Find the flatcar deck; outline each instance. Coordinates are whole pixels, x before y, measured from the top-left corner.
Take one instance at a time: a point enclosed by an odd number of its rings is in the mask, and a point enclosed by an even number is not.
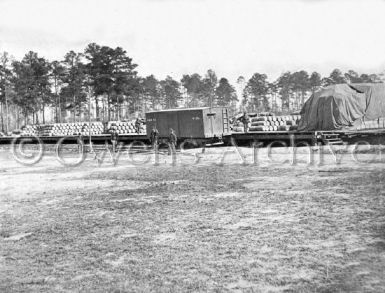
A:
[[[307,132],[287,131],[257,131],[253,132],[245,132],[247,133],[239,132],[234,132],[231,136],[236,139],[248,140],[259,139],[265,139],[269,140],[270,139],[286,139],[291,137],[292,136],[299,138],[309,139],[313,137],[315,134],[315,132]]]
[[[289,145],[294,141],[297,145],[301,142],[305,142],[309,144],[314,144],[318,142],[324,142],[322,138],[326,135],[337,135],[343,141],[349,143],[355,143],[364,140],[374,144],[385,144],[385,129],[366,129],[364,130],[347,130],[300,132],[298,131],[270,131],[240,132],[234,132],[223,136],[223,142],[228,145],[231,145],[233,141],[238,144],[245,144],[250,145],[255,142],[260,142],[267,144],[276,141],[284,142]],[[46,144],[55,144],[62,140],[62,143],[67,144],[77,143],[77,136],[40,136],[39,139]],[[127,134],[119,135],[119,141],[128,144],[134,141],[139,141],[148,144],[150,143],[147,135]],[[38,143],[37,139],[34,137],[22,136],[5,136],[0,138],[0,144],[9,144],[16,138],[27,140],[31,143]],[[91,136],[91,141],[95,144],[103,144],[110,141],[110,134],[103,134],[101,135],[95,135]],[[82,137],[85,143],[88,143],[90,138],[86,135]],[[209,142],[213,138],[202,138],[202,140]]]
[[[293,140],[298,143],[299,142],[306,142],[310,144],[315,143],[317,136],[317,132],[309,132],[287,131],[256,131],[254,132],[236,132],[232,133],[231,137],[235,142],[240,144],[257,142],[270,143],[276,141],[284,142],[288,144]]]
[[[39,138],[43,143],[48,144],[55,144],[62,140],[63,140],[63,143],[77,143],[77,136],[40,136]],[[127,144],[136,141],[140,141],[145,143],[149,142],[146,135],[141,135],[132,134],[128,135],[119,135],[119,141]],[[24,136],[14,137],[8,136],[0,137],[0,144],[9,144],[16,138],[30,141],[30,143],[38,143],[37,139],[34,137]],[[91,141],[96,144],[102,144],[110,140],[110,134],[103,134],[101,135],[95,135],[91,136]],[[89,142],[89,136],[83,136],[83,142]]]

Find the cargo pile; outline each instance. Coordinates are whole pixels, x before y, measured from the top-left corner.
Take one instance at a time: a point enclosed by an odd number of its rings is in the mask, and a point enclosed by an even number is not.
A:
[[[238,123],[235,125],[231,126],[232,133],[233,132],[243,132],[244,130],[243,124],[242,123]],[[243,126],[240,126],[241,125]]]
[[[299,131],[314,131],[353,130],[357,130],[376,129],[384,127],[383,118],[385,115],[385,105],[384,101],[385,95],[385,83],[353,83],[351,84],[339,84],[327,86],[316,92],[307,100],[301,110],[302,116],[301,122],[298,128]]]
[[[102,123],[100,122],[94,122],[90,124],[89,123],[85,123],[83,124],[82,133],[84,135],[100,135],[104,133],[104,127]]]
[[[284,115],[282,116],[260,116],[249,118],[250,122],[248,124],[248,132],[263,131],[288,131],[297,130],[298,124],[301,117],[300,115]],[[233,132],[243,132],[244,130],[243,123],[240,122],[232,127]]]
[[[77,135],[80,133],[83,135],[98,135],[103,134],[104,130],[103,124],[100,122],[92,122],[91,124],[87,123],[59,123],[40,125],[27,125],[23,130],[21,134],[23,136],[29,136],[33,135],[38,136],[70,136]]]
[[[300,119],[300,115],[286,115],[284,116],[264,116],[256,117],[249,119],[251,120],[250,125],[248,131],[285,131],[296,130],[298,123]]]
[[[22,136],[75,136],[81,134],[85,136],[88,135],[100,135],[106,133],[111,133],[112,129],[116,129],[119,134],[136,134],[135,124],[135,120],[123,122],[121,121],[110,121],[107,125],[107,129],[108,130],[104,131],[104,126],[102,122],[93,122],[90,124],[86,122],[78,123],[57,123],[41,125],[29,125],[25,126],[21,133]],[[145,124],[141,123],[139,131],[139,134],[146,134]]]
[[[89,123],[57,123],[45,125],[42,125],[39,131],[39,136],[68,136],[77,135],[80,133],[83,135],[98,135],[103,134],[103,130],[104,130],[102,122],[92,122],[89,127]]]
[[[110,134],[114,128],[116,130],[118,134],[137,134],[135,126],[135,120],[131,120],[133,121],[124,121],[126,122],[120,121],[111,121],[108,123],[107,130]],[[146,130],[145,126],[142,122],[139,128],[139,134],[146,134]]]
[[[39,135],[39,126],[37,125],[26,125],[22,131],[21,132],[21,136],[35,136]]]

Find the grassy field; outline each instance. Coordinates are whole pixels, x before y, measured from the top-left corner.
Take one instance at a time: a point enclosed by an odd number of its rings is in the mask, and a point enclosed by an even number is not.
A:
[[[40,163],[32,167],[24,167],[14,162],[6,150],[0,151],[0,292],[283,292],[385,292],[385,219],[384,200],[385,164],[381,159],[365,164],[355,162],[348,156],[339,164],[334,164],[330,154],[323,166],[307,166],[301,162],[296,166],[268,162],[264,160],[258,165],[241,165],[237,154],[230,154],[223,165],[216,164],[218,155],[224,149],[209,149],[204,160],[197,164],[170,165],[168,156],[161,156],[160,165],[155,167],[150,163],[135,167],[123,158],[116,167],[106,161],[99,167],[91,157],[77,168],[65,168],[56,162],[50,153]],[[250,160],[250,148],[243,151]]]

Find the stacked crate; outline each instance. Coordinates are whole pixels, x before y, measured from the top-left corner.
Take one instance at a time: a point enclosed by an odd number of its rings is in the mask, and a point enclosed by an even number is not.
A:
[[[133,121],[110,121],[108,124],[107,128],[109,133],[111,133],[114,128],[116,130],[118,134],[137,134],[135,127],[135,120],[131,120]],[[141,122],[139,134],[143,135],[146,134],[146,129],[144,124],[142,123]]]
[[[296,130],[300,119],[300,115],[285,115],[281,116],[262,116],[251,118],[250,121],[248,131],[252,132],[255,131],[270,131],[268,132],[277,131],[285,131]]]

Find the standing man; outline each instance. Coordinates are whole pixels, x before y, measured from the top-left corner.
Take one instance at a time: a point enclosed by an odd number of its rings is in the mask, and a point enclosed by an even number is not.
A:
[[[112,144],[113,152],[116,152],[116,148],[118,141],[119,136],[117,132],[116,127],[114,126],[112,131],[111,134],[111,140]]]
[[[242,117],[242,120],[241,120],[244,126],[244,132],[247,133],[248,129],[249,118],[246,112],[245,111]]]
[[[137,134],[138,134],[140,133],[141,119],[138,117],[135,122],[135,129]]]
[[[83,136],[81,132],[79,132],[78,135],[78,149],[79,153],[83,151],[84,145],[84,140]]]
[[[151,143],[155,151],[157,149],[158,143],[159,133],[155,125],[154,125],[150,134],[150,137]]]
[[[173,129],[171,127],[170,129],[169,140],[171,152],[172,155],[175,155],[176,153],[177,136],[176,135]]]

